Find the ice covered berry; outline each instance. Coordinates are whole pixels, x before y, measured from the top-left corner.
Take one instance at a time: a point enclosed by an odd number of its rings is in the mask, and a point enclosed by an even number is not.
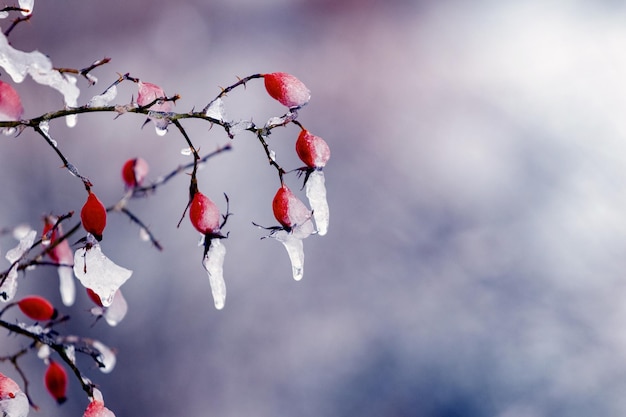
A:
[[[83,227],[86,231],[94,236],[98,241],[102,240],[102,234],[106,224],[107,214],[106,209],[102,203],[93,192],[89,191],[88,198],[81,211],[81,219]]]
[[[311,213],[305,205],[287,186],[283,184],[279,189],[275,195],[272,204],[274,216],[280,224],[286,228],[291,228],[297,225],[301,225],[310,219]]]
[[[52,397],[60,404],[64,403],[68,399],[66,398],[67,380],[68,380],[66,371],[61,365],[54,361],[50,360],[49,364],[44,377],[45,386]]]
[[[189,214],[191,222],[193,225],[200,233],[205,234],[217,233],[219,230],[220,215],[218,207],[210,199],[200,192],[199,191],[194,194],[189,210]]]
[[[312,134],[307,130],[302,130],[296,142],[296,151],[300,159],[310,168],[320,168],[325,166],[330,157],[330,150],[326,142],[322,138]]]
[[[266,89],[270,96],[289,108],[301,107],[308,103],[311,97],[309,89],[301,81],[291,74],[280,72],[274,72],[276,73],[264,74],[264,81]]]
[[[130,159],[125,162],[122,169],[122,178],[127,188],[134,188],[140,186],[145,178],[149,170],[148,163],[142,158],[133,158],[135,159]]]
[[[33,320],[40,321],[46,321],[54,319],[57,315],[57,311],[47,299],[39,296],[28,296],[17,302],[18,306],[22,312],[22,313]]]
[[[0,121],[15,121],[20,120],[23,114],[23,107],[19,96],[15,89],[8,83],[0,81]]]

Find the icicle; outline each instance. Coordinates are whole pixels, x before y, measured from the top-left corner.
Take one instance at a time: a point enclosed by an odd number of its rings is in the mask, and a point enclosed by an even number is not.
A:
[[[212,293],[216,310],[220,310],[224,307],[226,294],[226,289],[223,277],[223,266],[226,250],[226,249],[219,238],[211,239],[209,250],[203,260],[203,265],[208,274]]]
[[[63,304],[66,306],[70,306],[74,304],[76,291],[74,279],[73,268],[68,266],[59,266],[57,270],[59,278],[59,288]]]
[[[329,221],[329,209],[326,196],[325,180],[323,171],[319,170],[314,170],[309,176],[306,185],[306,195],[312,210],[318,234],[322,236],[327,233]]]

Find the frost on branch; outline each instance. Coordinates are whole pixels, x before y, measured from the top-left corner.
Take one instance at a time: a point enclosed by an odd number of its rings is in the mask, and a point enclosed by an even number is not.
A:
[[[16,382],[0,373],[0,414],[4,417],[27,417],[29,410],[29,404],[27,396],[19,387]]]
[[[327,233],[329,221],[329,209],[326,196],[325,180],[323,171],[319,170],[314,170],[309,176],[306,185],[306,195],[312,210],[318,234],[322,236]]]
[[[39,51],[25,52],[13,48],[9,43],[5,35],[0,32],[0,66],[10,75],[14,82],[20,83],[25,79],[26,75],[30,75],[33,80],[39,84],[46,85],[58,91],[63,95],[66,106],[71,107],[77,107],[78,98],[80,91],[76,85],[76,78],[71,76],[62,74],[53,68],[51,60]],[[75,125],[75,115],[67,117],[66,121],[69,127]]]
[[[91,243],[88,247],[78,249],[74,256],[74,273],[83,286],[90,289],[99,296],[103,306],[107,307],[112,304],[116,291],[131,277],[132,271],[117,265],[103,254],[99,244],[95,243]]]
[[[215,119],[219,121],[224,122],[227,120],[226,115],[224,103],[221,97],[218,98],[209,103],[208,107],[205,113],[205,116]]]
[[[117,94],[117,86],[114,84],[101,94],[96,96],[92,97],[87,104],[87,107],[101,107],[106,106],[116,98]]]
[[[226,252],[226,249],[219,238],[211,239],[209,249],[204,257],[202,264],[207,272],[216,309],[220,310],[224,307],[226,294],[226,288],[223,276],[223,265]]]
[[[100,352],[100,360],[103,365],[99,368],[101,372],[106,373],[110,373],[114,369],[116,362],[116,357],[114,352],[107,346],[98,340],[94,340],[92,344],[94,348]]]

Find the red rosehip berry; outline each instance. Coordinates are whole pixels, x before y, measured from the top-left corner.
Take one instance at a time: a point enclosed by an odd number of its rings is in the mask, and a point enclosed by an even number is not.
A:
[[[276,72],[277,73],[264,74],[264,81],[266,89],[270,96],[289,108],[300,107],[308,103],[311,97],[309,89],[298,79],[292,75],[280,72]]]
[[[98,241],[102,240],[102,234],[106,224],[107,213],[105,207],[95,194],[90,191],[86,202],[82,208],[81,213],[81,219],[83,227],[87,232],[92,234]]]
[[[54,319],[57,315],[57,311],[47,299],[39,296],[27,296],[16,303],[22,312],[22,313],[33,320],[40,321],[46,321]]]
[[[320,137],[313,135],[307,130],[302,130],[296,142],[296,151],[301,160],[310,168],[320,168],[325,166],[330,157],[330,150],[326,142]]]
[[[122,178],[127,188],[134,188],[140,186],[145,178],[149,170],[148,163],[142,158],[133,158],[135,159],[130,159],[125,162],[122,169]]]
[[[52,397],[56,400],[58,404],[62,404],[67,400],[66,396],[67,382],[68,378],[65,369],[60,365],[54,361],[50,360],[48,367],[44,376],[45,386]]]
[[[284,183],[275,195],[272,204],[274,216],[280,224],[286,228],[290,228],[305,223],[310,217],[310,212],[301,200],[296,197],[293,193]]]
[[[0,120],[5,121],[13,121],[20,120],[23,114],[23,109],[19,95],[11,85],[0,80]]]
[[[207,234],[216,233],[219,229],[220,216],[218,207],[210,199],[200,192],[196,192],[193,197],[190,207],[189,214],[192,225],[202,234]]]
[[[100,307],[104,307],[103,306],[102,302],[99,296],[94,291],[89,288],[86,288],[86,291],[89,297],[92,301],[95,304]]]

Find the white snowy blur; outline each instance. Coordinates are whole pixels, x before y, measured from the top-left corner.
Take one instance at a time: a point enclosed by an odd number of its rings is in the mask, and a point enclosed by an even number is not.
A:
[[[69,306],[73,305],[75,301],[76,289],[75,285],[74,278],[73,268],[69,266],[58,266],[57,271],[59,278],[59,290],[61,295],[62,301],[65,306]]]
[[[216,309],[221,310],[225,306],[226,288],[223,276],[223,265],[226,252],[226,249],[219,238],[215,238],[211,240],[208,252],[203,259],[202,264],[208,275],[215,306]]]
[[[103,306],[107,307],[111,305],[113,301],[116,291],[132,276],[132,271],[117,265],[102,253],[99,243],[93,243],[89,249],[83,248],[76,250],[74,258],[74,273],[83,286],[90,289],[99,296]]]
[[[322,236],[326,235],[329,223],[329,208],[326,195],[325,178],[322,170],[315,170],[309,175],[305,189],[310,206],[313,212],[313,216],[318,234]]]

